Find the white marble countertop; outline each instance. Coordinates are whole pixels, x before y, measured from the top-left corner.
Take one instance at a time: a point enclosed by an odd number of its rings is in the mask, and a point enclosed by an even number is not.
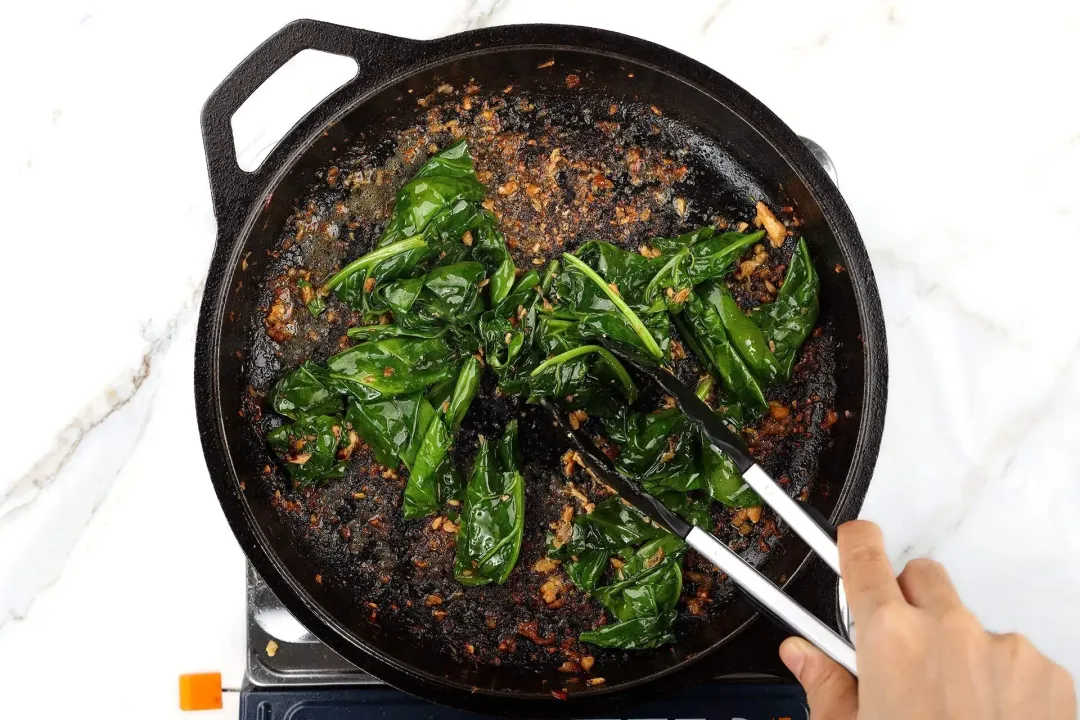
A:
[[[657,3],[497,0],[389,3],[191,3],[167,10],[155,3],[83,0],[64,3],[19,3],[8,11],[0,36],[2,115],[0,178],[8,210],[4,244],[7,295],[19,304],[6,318],[3,359],[8,457],[0,474],[0,673],[5,711],[13,717],[52,717],[76,708],[114,717],[163,718],[176,713],[178,673],[220,669],[228,686],[238,686],[243,666],[243,561],[208,482],[196,428],[192,387],[194,321],[215,232],[199,134],[198,108],[215,85],[248,51],[290,19],[304,16],[424,39],[493,23],[560,22],[599,26],[645,37],[704,61],[755,94],[796,130],[825,146],[839,168],[840,184],[866,239],[883,297],[890,350],[890,401],[884,442],[863,515],[882,524],[896,566],[920,554],[945,562],[965,600],[991,629],[1025,631],[1042,650],[1080,676],[1080,334],[1072,276],[1079,265],[1080,97],[1073,90],[1080,61],[1080,4],[1038,1],[1009,6],[1008,14],[962,3],[711,0]],[[255,116],[245,152],[265,146],[259,123],[274,125],[272,113]],[[235,717],[235,697],[227,697],[225,710],[209,716]],[[282,93],[308,93],[302,83]]]

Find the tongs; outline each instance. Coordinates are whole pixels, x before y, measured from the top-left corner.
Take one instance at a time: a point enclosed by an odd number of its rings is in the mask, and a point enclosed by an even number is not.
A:
[[[856,650],[848,641],[794,600],[708,531],[692,525],[674,513],[630,478],[617,471],[587,435],[570,427],[566,415],[552,401],[545,399],[540,402],[549,409],[579,455],[581,463],[637,510],[679,537],[734,581],[759,608],[812,643],[854,675],[856,671]],[[793,500],[754,460],[743,443],[695,393],[667,371],[644,359],[621,343],[604,340],[603,344],[674,399],[687,418],[701,429],[706,439],[717,449],[727,454],[737,465],[745,481],[839,576],[840,571],[835,529],[822,517],[814,518],[807,510],[816,511]]]

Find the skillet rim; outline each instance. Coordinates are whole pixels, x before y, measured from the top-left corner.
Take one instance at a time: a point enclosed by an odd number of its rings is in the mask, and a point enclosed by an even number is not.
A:
[[[204,107],[201,121],[219,230],[200,311],[194,373],[197,416],[205,458],[222,509],[247,558],[296,619],[339,654],[393,686],[432,701],[474,711],[517,716],[592,712],[654,697],[700,679],[702,661],[754,622],[755,615],[705,652],[644,678],[614,687],[572,693],[564,702],[548,696],[504,690],[471,690],[411,666],[361,642],[327,613],[283,567],[241,496],[236,473],[226,440],[220,403],[218,363],[228,282],[262,203],[298,159],[312,146],[324,127],[403,78],[465,57],[522,49],[547,49],[596,54],[644,66],[676,79],[728,108],[770,143],[819,206],[845,260],[862,331],[864,362],[862,409],[850,466],[830,520],[835,524],[855,518],[873,472],[884,426],[888,369],[883,312],[869,259],[851,212],[834,185],[797,135],[759,101],[724,76],[687,56],[651,42],[612,31],[569,25],[510,25],[474,30],[422,42],[311,20],[297,20],[273,35],[218,86]],[[220,135],[222,102],[236,109],[251,91],[248,62],[260,54],[285,53],[282,63],[304,47],[318,47],[334,37],[343,48],[369,44],[395,50],[388,58],[374,61],[369,51],[344,52],[369,65],[366,70],[315,107],[285,135],[257,172],[229,178],[220,166],[234,163],[231,131],[225,149]],[[783,586],[793,581],[814,560],[809,551]]]

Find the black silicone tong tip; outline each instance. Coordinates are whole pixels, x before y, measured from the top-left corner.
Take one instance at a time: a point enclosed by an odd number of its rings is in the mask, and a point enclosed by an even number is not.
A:
[[[667,394],[673,397],[685,415],[702,429],[712,444],[730,456],[735,462],[741,472],[745,472],[756,463],[741,439],[727,428],[716,413],[711,409],[688,387],[667,370],[657,365],[635,349],[623,343],[606,338],[602,338],[601,343],[640,374],[654,382]]]
[[[583,465],[601,481],[609,486],[636,509],[666,529],[684,539],[689,533],[692,526],[665,506],[655,497],[641,490],[634,481],[619,472],[613,467],[608,459],[585,434],[570,427],[567,417],[567,413],[556,404],[545,398],[540,400],[540,404],[550,412],[556,425],[566,436],[573,448],[578,454]]]

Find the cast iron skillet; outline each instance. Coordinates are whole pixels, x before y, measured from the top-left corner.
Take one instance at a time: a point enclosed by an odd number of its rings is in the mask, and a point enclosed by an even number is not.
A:
[[[567,93],[536,68],[552,55],[587,78],[587,91],[617,98],[645,98],[691,130],[687,142],[691,153],[707,159],[727,184],[797,210],[822,282],[822,322],[829,322],[836,340],[836,408],[852,414],[833,428],[831,445],[820,453],[820,472],[809,501],[836,524],[856,517],[872,473],[884,421],[887,375],[885,335],[880,302],[867,255],[852,216],[839,193],[798,137],[755,99],[716,72],[671,50],[625,35],[582,27],[542,25],[495,27],[428,41],[410,40],[303,19],[285,27],[247,57],[212,94],[203,108],[202,126],[218,233],[199,320],[195,376],[197,412],[205,456],[221,505],[242,548],[260,575],[298,620],[342,656],[394,686],[436,702],[481,712],[520,716],[592,713],[656,696],[707,676],[710,655],[755,620],[753,608],[743,601],[732,602],[702,631],[665,650],[626,656],[632,659],[605,672],[607,685],[557,700],[549,693],[566,679],[511,668],[473,667],[452,660],[436,647],[419,646],[415,637],[364,625],[359,604],[315,584],[313,571],[266,500],[242,489],[257,484],[262,465],[252,455],[250,434],[240,413],[255,330],[228,318],[251,316],[261,299],[257,279],[285,221],[308,186],[314,170],[332,164],[339,147],[358,128],[401,121],[400,114],[417,112],[399,103],[405,87],[431,88],[443,80],[463,83],[473,76],[484,87],[500,87],[512,78],[515,86]],[[256,88],[294,55],[309,48],[351,57],[359,63],[359,74],[301,119],[255,172],[243,172],[236,162],[230,118]],[[771,553],[763,571],[775,580],[791,581],[812,560],[806,546],[790,537]]]

